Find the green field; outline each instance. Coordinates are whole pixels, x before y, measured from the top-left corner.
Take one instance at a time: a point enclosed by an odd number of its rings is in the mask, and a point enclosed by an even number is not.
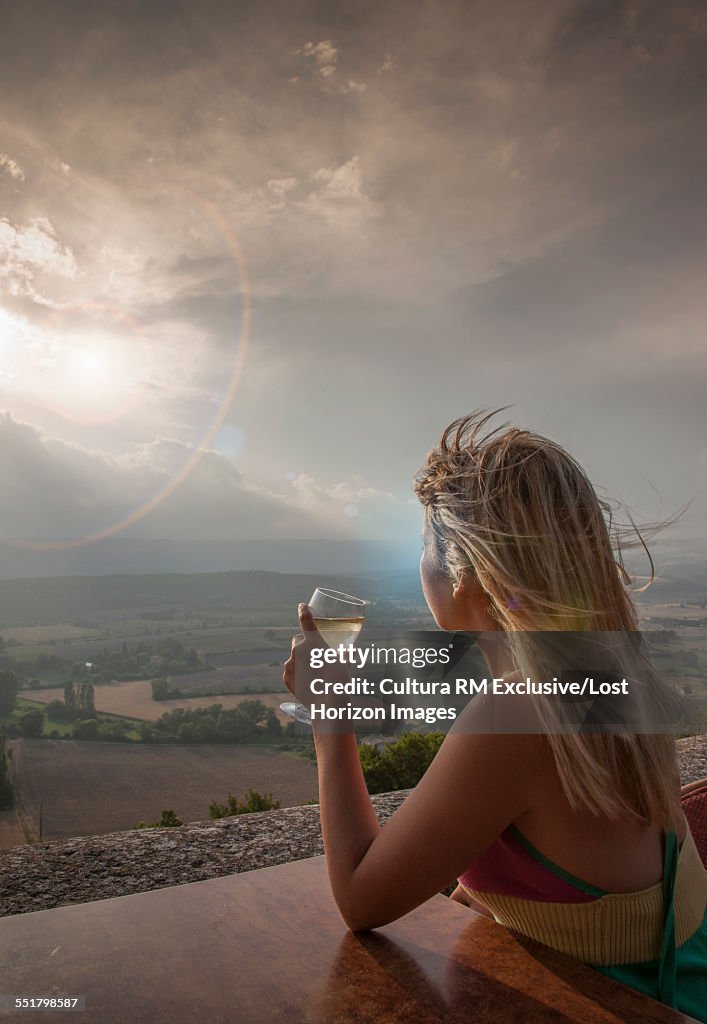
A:
[[[47,701],[29,699],[19,695],[12,715],[0,716],[0,725],[10,721],[18,723],[25,711],[37,708],[43,711]],[[100,722],[110,722],[123,721],[126,726],[126,736],[131,740],[139,741],[140,736],[136,726],[135,718],[131,716],[123,716],[99,712],[94,717]],[[55,731],[60,736],[72,736],[73,723],[67,722],[56,722],[49,720],[45,713],[43,737],[50,738]]]

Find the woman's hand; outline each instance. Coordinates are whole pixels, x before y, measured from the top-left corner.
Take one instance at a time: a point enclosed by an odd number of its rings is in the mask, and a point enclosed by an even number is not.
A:
[[[300,625],[303,632],[292,637],[290,656],[284,664],[283,677],[283,682],[293,695],[298,696],[295,685],[296,679],[296,662],[301,666],[305,664],[309,667],[312,648],[319,645],[325,646],[321,637],[317,632],[313,617],[308,605],[300,603],[298,610]],[[311,639],[313,633],[322,644],[313,643]]]
[[[314,650],[327,650],[328,646],[319,633],[311,610],[307,604],[301,603],[298,607],[298,615],[302,633],[292,636],[290,657],[285,661],[282,679],[285,685],[296,698],[306,705],[310,705],[312,698],[310,684],[313,679],[322,679],[328,682],[346,682],[350,679],[349,668],[339,661],[315,669],[311,667],[311,657]],[[334,706],[337,700],[327,693],[325,703],[329,706]]]

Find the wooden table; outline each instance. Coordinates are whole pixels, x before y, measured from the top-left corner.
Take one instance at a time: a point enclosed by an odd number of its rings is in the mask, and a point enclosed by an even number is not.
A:
[[[418,1024],[574,1022],[585,1024],[675,1024],[692,1020],[538,944],[518,938],[504,928],[440,894],[398,921],[376,931],[354,935],[346,929],[331,896],[323,856],[266,869],[136,894],[0,919],[0,995],[86,995],[86,1011],[5,1011],[2,1018],[20,1021],[78,1020],[79,1024],[222,1022],[309,1024]]]

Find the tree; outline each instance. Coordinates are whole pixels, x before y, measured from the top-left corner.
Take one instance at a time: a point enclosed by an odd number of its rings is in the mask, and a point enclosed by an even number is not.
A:
[[[77,696],[72,679],[65,684],[64,691],[64,701],[68,709],[77,707]]]
[[[413,788],[419,781],[426,771],[440,747],[445,735],[440,732],[424,734],[413,732],[406,732],[397,741],[385,749],[384,755],[393,758],[396,789]]]
[[[152,699],[156,701],[178,698],[183,696],[182,691],[177,687],[173,687],[167,676],[162,676],[151,679],[152,695]]]
[[[25,737],[38,737],[42,735],[44,727],[44,716],[42,710],[38,708],[32,708],[24,713],[19,720],[19,726],[20,734]]]
[[[11,715],[15,707],[16,699],[20,686],[19,681],[15,673],[10,670],[2,670],[0,673],[0,715]]]
[[[270,737],[279,738],[282,734],[282,725],[277,716],[272,708],[268,708],[266,714],[264,724],[264,732]]]
[[[74,723],[72,734],[75,739],[93,740],[98,739],[100,734],[99,729],[99,722],[95,719],[87,719],[85,720],[79,720]]]
[[[66,704],[62,700],[55,699],[48,703],[45,709],[47,718],[51,721],[62,721],[67,719],[67,711]]]
[[[395,789],[393,770],[390,758],[384,760],[380,750],[371,744],[361,743],[358,750],[360,763],[369,793],[373,794],[389,792]]]
[[[414,788],[424,774],[443,742],[444,734],[440,732],[426,733],[405,732],[397,741],[388,745],[381,751],[369,744],[362,743],[359,748],[359,757],[367,787],[372,794],[401,789]]]
[[[124,721],[104,721],[99,723],[99,733],[98,738],[104,740],[122,742],[131,742],[127,737],[126,732],[130,727]]]
[[[238,737],[244,739],[257,738],[262,736],[275,737],[280,737],[282,733],[282,727],[273,709],[268,707],[261,700],[253,699],[240,702],[235,709],[230,710],[239,712],[235,718],[240,719],[244,735]]]
[[[177,728],[177,737],[180,742],[194,742],[197,738],[197,733],[195,724],[192,722],[184,722]]]
[[[221,818],[230,816],[277,809],[281,806],[280,801],[274,801],[271,793],[261,794],[249,788],[246,795],[246,799],[243,803],[229,793],[227,805],[211,802],[209,810],[211,818]]]
[[[139,822],[133,828],[153,828],[180,827],[183,823],[176,815],[172,809],[162,809],[161,818],[158,822],[150,823]]]
[[[242,701],[238,704],[237,709],[240,715],[246,720],[256,726],[260,725],[265,719],[267,712],[267,707],[261,700],[248,700]]]
[[[195,724],[195,741],[201,743],[210,743],[217,742],[222,739],[219,735],[216,724],[208,715],[203,715]]]

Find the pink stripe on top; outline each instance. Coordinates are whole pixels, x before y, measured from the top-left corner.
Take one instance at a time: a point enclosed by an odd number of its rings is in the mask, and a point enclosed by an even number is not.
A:
[[[479,893],[491,893],[536,901],[584,903],[593,901],[599,897],[586,892],[555,874],[531,854],[515,835],[510,826],[492,844],[457,880],[464,886]]]

